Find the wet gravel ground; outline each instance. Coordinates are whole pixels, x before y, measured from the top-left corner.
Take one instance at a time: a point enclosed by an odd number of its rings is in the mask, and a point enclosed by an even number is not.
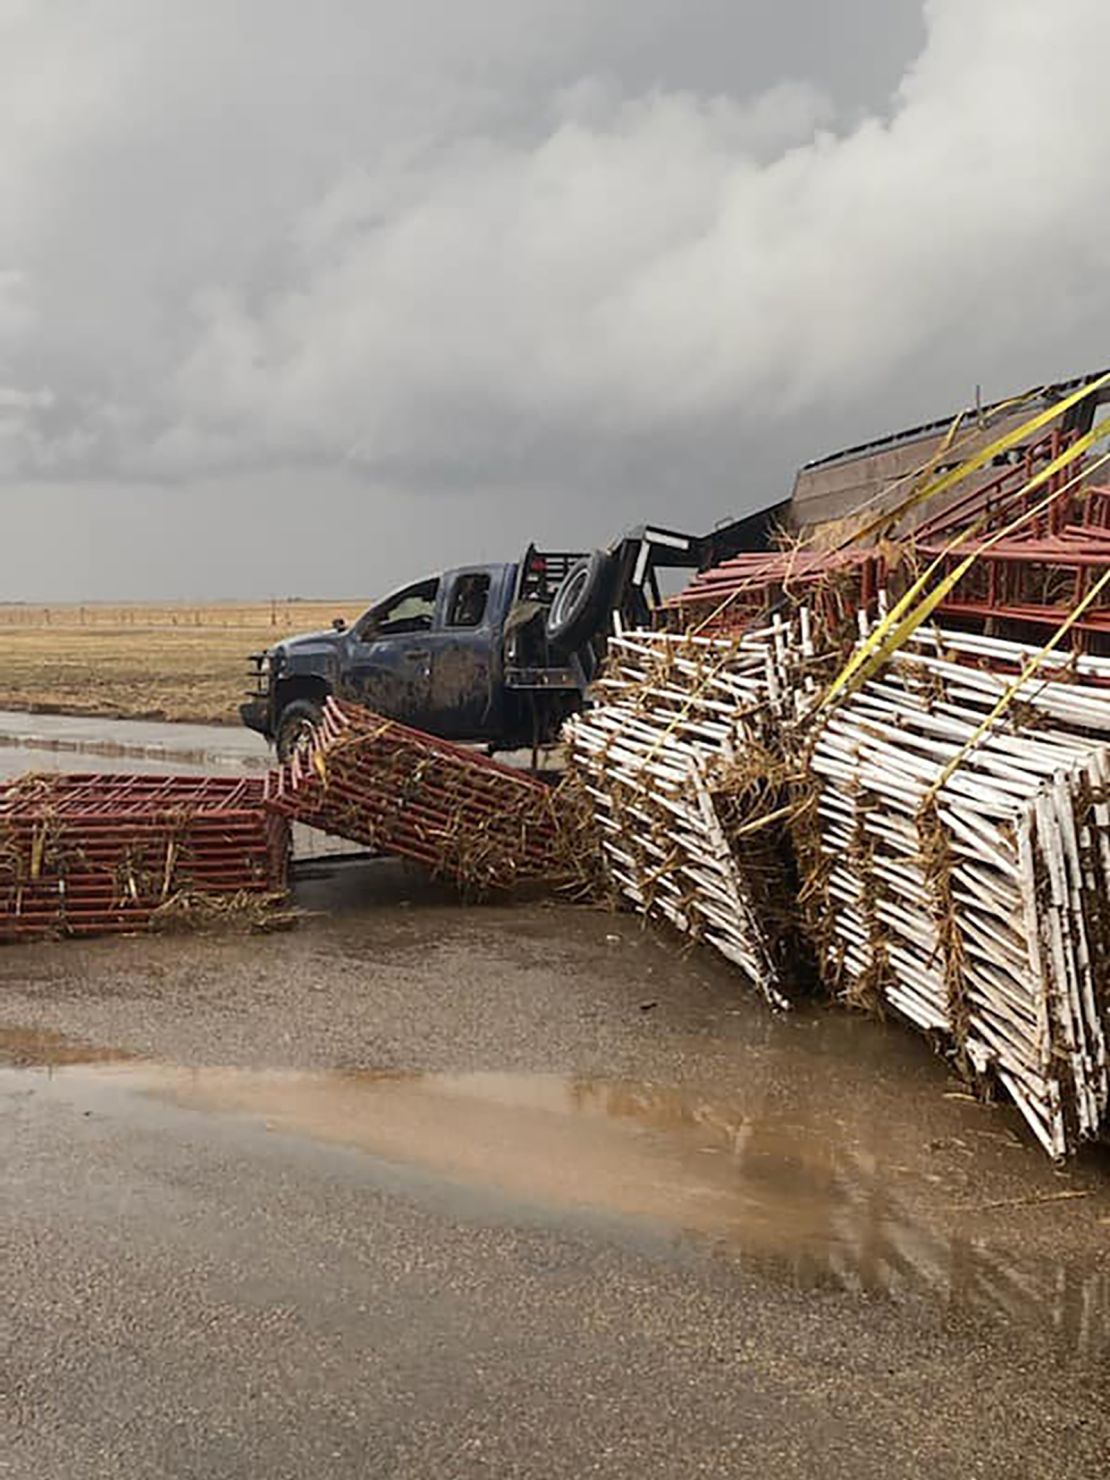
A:
[[[972,1105],[912,1035],[819,1009],[773,1020],[728,970],[623,917],[541,904],[467,910],[396,866],[319,866],[298,888],[308,919],[290,935],[105,941],[0,950],[0,1301],[0,1477],[54,1477],[560,1476],[1105,1476],[1110,1458],[1110,1166],[1098,1158],[1062,1173],[1045,1164],[1009,1110]],[[424,1116],[401,1154],[380,1087],[400,1074],[413,1079],[411,1104]],[[213,1100],[204,1069],[258,1071],[232,1084],[266,1088],[261,1108]],[[338,1120],[281,1106],[283,1093],[324,1095],[343,1085]],[[478,1096],[487,1158],[453,1108]],[[585,1188],[571,1176],[575,1135],[598,1172]],[[564,1092],[586,1121],[555,1113]],[[366,1112],[352,1108],[351,1085],[367,1088]]]

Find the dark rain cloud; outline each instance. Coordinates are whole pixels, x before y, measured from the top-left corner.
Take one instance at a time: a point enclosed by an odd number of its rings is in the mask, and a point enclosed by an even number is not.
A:
[[[0,0],[0,501],[22,555],[0,574],[11,596],[377,590],[432,563],[504,552],[530,536],[587,544],[642,516],[703,525],[783,492],[792,465],[832,443],[965,402],[978,380],[993,394],[1104,362],[1108,246],[1099,187],[1110,127],[1101,89],[1110,13],[1103,0],[852,0],[689,0],[412,0],[407,4],[282,0]]]

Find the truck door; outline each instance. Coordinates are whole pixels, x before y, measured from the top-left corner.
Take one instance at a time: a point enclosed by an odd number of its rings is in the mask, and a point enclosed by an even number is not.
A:
[[[363,617],[352,633],[341,687],[341,693],[368,708],[417,728],[430,729],[435,616],[440,584],[438,577],[415,583],[385,599]]]
[[[496,656],[501,634],[497,620],[502,604],[501,581],[504,573],[499,569],[473,568],[454,571],[444,577],[440,601],[440,620],[433,646],[429,729],[446,737],[467,740],[483,739],[496,733],[500,718],[500,667]]]

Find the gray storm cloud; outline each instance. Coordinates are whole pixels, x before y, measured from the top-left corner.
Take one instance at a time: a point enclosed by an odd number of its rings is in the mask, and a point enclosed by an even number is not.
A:
[[[789,434],[794,459],[821,449],[799,426],[883,428],[884,418],[947,409],[980,380],[1000,392],[1105,361],[1110,250],[1102,183],[1110,136],[1104,89],[1110,10],[1104,0],[956,0],[750,3],[593,0],[414,0],[408,5],[195,0],[0,0],[0,475],[7,483],[116,478],[177,483],[294,468],[335,468],[406,491],[569,479],[611,487],[631,466],[642,491],[656,466],[711,460],[715,477]],[[865,76],[857,56],[886,37],[890,57]]]

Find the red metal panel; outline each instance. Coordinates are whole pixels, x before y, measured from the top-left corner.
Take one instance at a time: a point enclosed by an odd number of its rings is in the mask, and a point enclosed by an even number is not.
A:
[[[263,809],[265,786],[261,780],[236,778],[78,774],[26,777],[0,785],[0,940],[47,935],[82,935],[145,929],[158,909],[182,895],[217,896],[272,893],[284,891],[289,852],[288,826]]]
[[[311,751],[296,755],[267,781],[267,805],[279,814],[351,840],[382,854],[410,858],[467,889],[481,892],[564,876],[566,868],[549,787],[529,774],[499,763],[482,754],[332,699],[326,707],[322,726]]]

